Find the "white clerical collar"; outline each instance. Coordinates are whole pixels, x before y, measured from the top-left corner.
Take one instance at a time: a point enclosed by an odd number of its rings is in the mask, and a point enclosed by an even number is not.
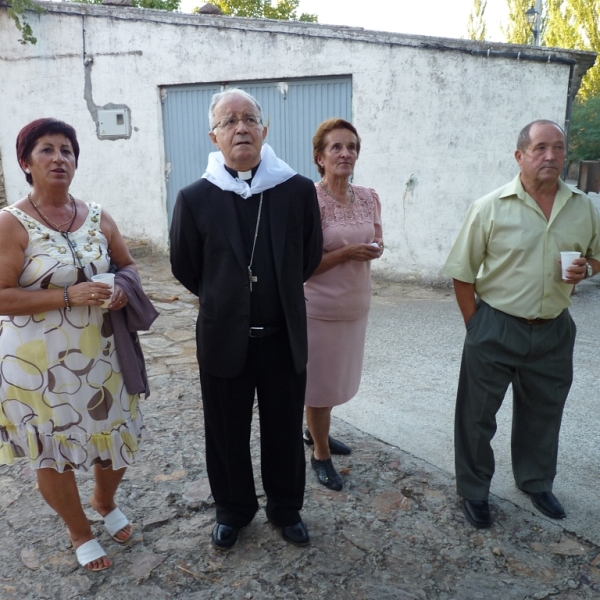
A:
[[[202,176],[224,191],[231,191],[246,198],[271,188],[293,177],[296,173],[289,165],[277,157],[271,147],[267,144],[263,144],[261,151],[261,162],[253,178],[252,171],[247,172],[252,178],[250,186],[238,172],[238,177],[234,178],[226,169],[223,155],[220,151],[209,154],[208,163],[206,171]]]
[[[250,171],[239,171],[237,172],[238,176],[238,178],[244,181],[246,181],[253,178],[252,170],[248,170]]]

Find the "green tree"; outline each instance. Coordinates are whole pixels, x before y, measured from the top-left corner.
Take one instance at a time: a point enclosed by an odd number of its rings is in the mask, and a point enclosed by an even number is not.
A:
[[[484,41],[486,37],[487,29],[484,16],[487,5],[487,0],[473,0],[473,8],[471,13],[469,16],[467,26],[467,34],[469,39],[479,41]]]
[[[10,0],[7,9],[7,14],[14,22],[22,37],[18,40],[20,44],[25,44],[29,43],[33,44],[37,44],[37,39],[33,34],[31,26],[27,20],[26,13],[27,10],[32,10],[38,13],[43,12],[43,8],[39,5],[31,0]]]
[[[581,37],[575,20],[569,8],[563,0],[546,0],[546,24],[543,41],[543,45],[550,47],[571,48],[576,48],[581,45]]]
[[[573,108],[570,132],[569,155],[569,159],[577,161],[591,159],[593,160],[600,159],[600,96],[593,96],[585,100],[578,99],[575,103]]]
[[[573,18],[581,37],[581,44],[572,47],[577,49],[588,50],[600,53],[600,0],[570,0],[568,4],[572,12]],[[586,74],[583,79],[579,94],[582,99],[587,99],[593,96],[600,96],[600,63],[597,59],[595,64]]]
[[[506,0],[509,12],[508,17],[508,23],[507,27],[500,27],[508,43],[519,44],[528,44],[532,43],[533,35],[526,19],[525,12],[532,6],[532,0]]]
[[[274,7],[270,0],[212,0],[211,3],[219,7],[225,15],[238,17],[259,18],[263,18],[281,20],[294,20],[308,22],[317,22],[317,14],[302,13],[299,17],[297,11],[300,0],[278,0]],[[194,12],[199,11],[195,7]]]

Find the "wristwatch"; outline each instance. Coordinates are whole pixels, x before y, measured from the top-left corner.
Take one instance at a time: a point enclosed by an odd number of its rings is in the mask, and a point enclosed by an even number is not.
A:
[[[586,273],[584,278],[589,278],[593,276],[593,270],[592,265],[588,262],[586,262]]]

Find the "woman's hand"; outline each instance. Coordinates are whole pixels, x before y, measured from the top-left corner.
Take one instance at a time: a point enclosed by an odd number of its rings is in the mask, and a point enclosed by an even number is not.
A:
[[[375,260],[381,256],[382,250],[378,243],[375,242],[371,243],[350,244],[344,247],[345,256],[348,260],[365,261]]]
[[[99,306],[105,301],[111,297],[110,285],[98,282],[84,282],[75,285],[69,286],[67,292],[70,306]]]
[[[373,243],[364,243],[350,244],[329,252],[324,252],[321,262],[313,274],[318,275],[350,260],[365,262],[379,258],[383,250],[383,242],[377,239]]]
[[[108,308],[110,310],[116,311],[121,309],[128,304],[128,299],[126,294],[123,289],[119,285],[115,285],[113,297],[112,301]]]

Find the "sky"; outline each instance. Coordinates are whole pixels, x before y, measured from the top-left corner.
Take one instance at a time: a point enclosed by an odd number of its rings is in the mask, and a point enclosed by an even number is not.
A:
[[[298,14],[303,12],[317,14],[319,23],[360,27],[371,30],[388,31],[441,37],[466,38],[467,22],[473,6],[473,0],[300,0]],[[488,33],[487,39],[491,41],[504,41],[499,24],[506,25],[507,15],[506,0],[487,0],[486,18]],[[193,7],[202,4],[204,0],[182,0],[181,10],[189,13]]]

